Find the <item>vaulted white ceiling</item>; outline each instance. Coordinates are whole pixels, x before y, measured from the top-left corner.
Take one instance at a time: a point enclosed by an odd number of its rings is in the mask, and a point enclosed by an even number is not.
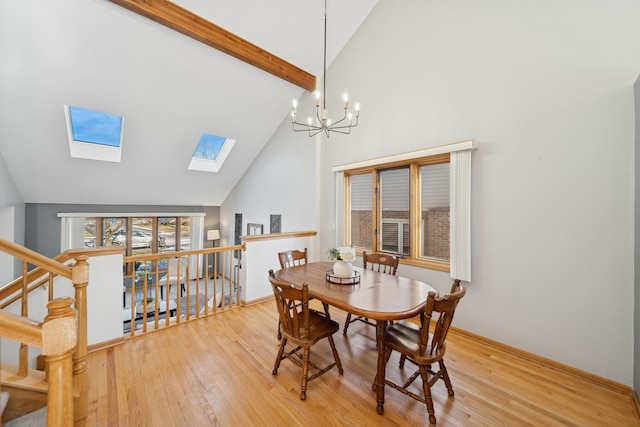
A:
[[[303,89],[106,0],[8,0],[0,3],[0,152],[25,202],[32,203],[59,203],[220,205],[282,122],[289,119],[291,101],[304,93]],[[323,0],[208,0],[175,0],[177,4],[316,76],[320,82],[323,66]],[[125,117],[123,151],[121,164],[70,158],[63,107],[64,103]],[[327,62],[332,61],[376,4],[377,0],[329,0]],[[236,139],[237,143],[218,174],[187,170],[194,148],[203,132]]]

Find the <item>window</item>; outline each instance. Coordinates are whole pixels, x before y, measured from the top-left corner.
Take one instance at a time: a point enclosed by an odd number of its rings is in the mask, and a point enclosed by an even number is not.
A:
[[[169,252],[192,249],[191,239],[192,233],[191,227],[192,217],[176,217],[84,217],[84,248],[96,247],[96,240],[101,242],[101,246],[124,246],[126,255],[139,255],[143,254]]]
[[[120,162],[124,121],[124,117],[72,106],[64,105],[71,157],[116,162]]]
[[[350,211],[351,235],[349,241],[354,247],[361,248],[373,248],[373,240],[373,196],[372,173],[365,173],[351,176],[349,182],[351,199],[350,197]]]
[[[402,256],[406,262],[440,270],[449,270],[449,154],[439,155],[415,159],[400,164],[384,165],[345,172],[346,185],[349,189],[348,201],[351,207],[348,220],[350,225],[347,240],[358,249],[388,252]]]
[[[420,240],[420,256],[449,261],[450,256],[450,246],[449,242],[450,230],[450,167],[449,163],[421,166],[420,171]]]
[[[235,140],[228,138],[207,134],[202,134],[201,138],[195,150],[188,169],[193,170],[197,170],[211,172],[218,172],[222,166],[235,143]]]
[[[105,212],[66,212],[57,214],[61,221],[61,237],[60,252],[72,249],[92,248],[98,246],[118,246],[123,247],[125,256],[188,250],[202,249],[204,240],[204,213],[189,212],[173,213],[139,213],[125,212],[121,213]]]
[[[409,221],[410,219],[410,203],[409,192],[410,188],[409,175],[409,167],[403,167],[386,170],[382,170],[378,172],[380,204],[381,208],[380,215],[380,237],[377,250],[392,252],[405,256],[409,255],[410,245],[409,233],[410,229]]]
[[[336,177],[336,230],[339,237],[336,245],[351,244],[359,250],[373,250],[399,254],[402,263],[449,272],[451,277],[466,281],[471,281],[470,240],[471,153],[477,146],[472,140],[452,144],[333,167]]]
[[[124,246],[124,256],[139,255],[154,253],[161,253],[195,249],[192,245],[192,218],[184,216],[171,217],[84,217],[84,248],[95,247],[96,237],[102,246]],[[137,264],[136,269],[155,269],[155,265],[141,266]],[[166,269],[166,260],[161,259],[159,263],[160,270]],[[95,226],[100,223],[100,227]]]

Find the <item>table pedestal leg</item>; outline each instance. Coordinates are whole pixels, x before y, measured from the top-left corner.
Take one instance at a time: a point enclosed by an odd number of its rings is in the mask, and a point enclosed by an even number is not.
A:
[[[386,321],[382,320],[377,320],[376,325],[376,344],[378,353],[377,368],[376,376],[373,388],[377,394],[376,398],[377,402],[377,410],[378,414],[382,415],[384,411],[384,384],[386,363],[384,343],[386,334]]]

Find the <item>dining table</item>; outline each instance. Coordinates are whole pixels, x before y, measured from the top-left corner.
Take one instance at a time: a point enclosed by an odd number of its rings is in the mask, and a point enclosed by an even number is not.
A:
[[[377,412],[382,415],[384,411],[385,359],[385,339],[387,322],[415,317],[424,311],[428,292],[437,292],[433,287],[421,281],[362,268],[354,266],[354,276],[346,279],[335,278],[332,274],[333,262],[311,262],[303,265],[280,269],[274,273],[278,279],[299,285],[307,282],[309,296],[321,302],[362,317],[376,321],[377,368],[373,388],[376,392]]]

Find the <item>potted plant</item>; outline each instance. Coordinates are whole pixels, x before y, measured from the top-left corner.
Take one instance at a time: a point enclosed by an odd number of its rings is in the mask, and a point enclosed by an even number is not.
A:
[[[147,297],[146,300],[146,313],[150,312],[155,311],[155,299],[152,297]],[[141,314],[144,313],[145,309],[144,304],[145,304],[145,300],[140,300],[136,305],[136,312]]]
[[[333,268],[333,275],[342,278],[348,278],[353,276],[353,266],[352,262],[356,256],[356,250],[351,246],[342,246],[342,247],[329,248],[329,259],[335,261]]]

